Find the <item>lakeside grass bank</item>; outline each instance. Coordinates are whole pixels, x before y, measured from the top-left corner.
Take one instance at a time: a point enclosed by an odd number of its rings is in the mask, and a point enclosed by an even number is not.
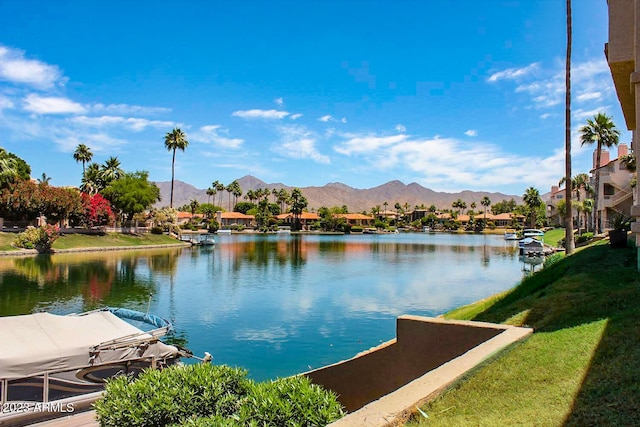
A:
[[[636,271],[635,248],[613,249],[604,240],[585,248],[523,280],[521,284],[511,290],[448,313],[445,318],[483,321],[533,327],[535,331],[530,338],[482,365],[454,385],[415,414],[408,426],[526,426],[640,425],[640,345],[640,277]]]
[[[141,234],[107,233],[103,235],[68,234],[60,237],[53,243],[52,250],[69,250],[73,249],[82,250],[86,250],[91,248],[132,247],[157,246],[160,245],[183,245],[185,244],[167,235],[159,235],[147,233]],[[12,242],[16,239],[17,233],[0,232],[0,251],[13,252],[17,254],[23,251],[23,249],[12,246]]]

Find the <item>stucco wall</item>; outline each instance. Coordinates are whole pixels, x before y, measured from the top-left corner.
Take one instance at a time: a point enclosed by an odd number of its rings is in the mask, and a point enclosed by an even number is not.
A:
[[[499,325],[482,324],[475,322],[451,322],[440,319],[412,316],[402,316],[397,319],[397,335],[396,339],[346,361],[306,373],[311,380],[337,393],[340,401],[350,413],[371,402],[401,387],[437,367],[465,353],[469,350],[503,332],[504,328]]]

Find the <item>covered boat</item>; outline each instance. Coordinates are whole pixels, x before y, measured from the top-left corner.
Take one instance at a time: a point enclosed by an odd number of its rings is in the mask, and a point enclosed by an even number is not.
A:
[[[45,403],[47,408],[62,409],[51,402],[73,403],[75,398],[86,399],[87,394],[95,394],[97,399],[107,377],[123,374],[135,374],[148,367],[162,367],[190,354],[175,346],[164,343],[158,339],[170,330],[171,324],[162,318],[130,310],[109,308],[75,315],[57,315],[46,313],[0,317],[0,402],[2,408],[15,409],[0,412],[0,425],[20,425],[16,419],[22,415],[36,415],[33,409]],[[120,318],[122,317],[150,324],[153,329],[145,331]]]

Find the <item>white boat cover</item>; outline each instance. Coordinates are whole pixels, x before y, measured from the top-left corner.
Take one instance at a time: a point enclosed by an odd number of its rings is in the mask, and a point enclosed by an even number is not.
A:
[[[100,350],[92,362],[90,352],[93,347],[101,343],[139,333],[135,338],[151,338],[151,336],[107,311],[98,311],[76,316],[63,316],[46,313],[39,313],[27,315],[0,317],[0,379],[15,379],[55,371],[74,370],[85,366],[136,358],[154,356],[158,359],[176,357],[179,351],[176,347],[152,340],[150,346],[134,344],[111,350]]]

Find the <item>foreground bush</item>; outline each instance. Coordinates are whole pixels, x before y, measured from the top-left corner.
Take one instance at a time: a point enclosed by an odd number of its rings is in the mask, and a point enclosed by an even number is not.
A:
[[[340,418],[344,412],[335,395],[310,382],[307,377],[294,377],[261,383],[256,383],[246,378],[247,371],[222,365],[198,364],[168,368],[162,371],[147,370],[136,379],[129,377],[119,377],[108,381],[104,397],[94,404],[100,426],[190,426],[194,427],[217,426],[323,426]]]
[[[104,397],[95,404],[98,420],[101,426],[121,427],[162,426],[183,421],[191,416],[203,416],[218,415],[226,418],[240,410],[240,403],[250,389],[251,381],[246,378],[246,371],[226,366],[214,366],[205,364],[176,366],[161,370],[146,370],[136,379],[127,375],[108,380]]]
[[[40,252],[50,252],[53,243],[59,236],[59,232],[57,227],[52,225],[45,225],[41,227],[36,227],[30,226],[23,232],[18,234],[18,235],[13,243],[16,247],[28,249],[36,249]]]

